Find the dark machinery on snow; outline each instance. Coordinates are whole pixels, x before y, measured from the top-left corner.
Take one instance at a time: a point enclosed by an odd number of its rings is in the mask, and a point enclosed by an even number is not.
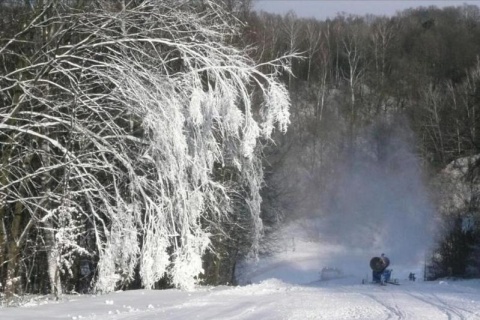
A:
[[[373,257],[370,261],[370,267],[372,270],[372,280],[375,284],[376,283],[384,284],[391,281],[391,276],[392,270],[386,268],[390,265],[390,261],[389,258],[388,258],[383,254],[379,257]]]

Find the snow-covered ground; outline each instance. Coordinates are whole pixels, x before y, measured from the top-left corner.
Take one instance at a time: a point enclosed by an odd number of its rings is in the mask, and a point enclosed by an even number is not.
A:
[[[75,296],[66,296],[58,302],[38,297],[19,307],[0,307],[0,320],[29,319],[208,319],[325,319],[331,320],[364,319],[480,319],[480,280],[456,281],[446,279],[439,281],[425,282],[420,279],[414,282],[407,280],[409,272],[415,272],[419,279],[422,275],[422,263],[410,263],[404,258],[401,265],[396,262],[394,253],[389,254],[393,276],[399,280],[400,285],[381,286],[372,284],[362,284],[362,279],[370,274],[368,263],[372,256],[379,253],[345,247],[340,244],[329,245],[303,237],[286,236],[283,240],[283,247],[273,256],[243,265],[239,274],[243,285],[236,287],[201,287],[192,292],[176,290],[140,290],[120,292],[96,296],[81,295]],[[342,270],[343,277],[321,282],[319,272],[324,267],[334,267]],[[298,234],[298,230],[285,234]]]
[[[0,320],[25,319],[217,319],[343,319],[430,319],[434,320],[447,319],[480,319],[480,281],[470,281],[403,282],[398,286],[361,285],[355,277],[307,284],[291,284],[275,279],[266,280],[258,284],[230,288],[226,287],[202,288],[192,292],[184,292],[176,290],[152,291],[142,290],[119,292],[101,296],[70,296],[59,302],[30,303],[22,307],[0,309]]]
[[[141,290],[118,292],[101,296],[76,296],[66,297],[62,302],[33,302],[21,307],[0,309],[0,320],[25,319],[191,319],[343,319],[430,319],[434,320],[447,319],[480,319],[480,281],[470,281],[403,282],[398,286],[362,285],[354,278],[343,279],[305,284],[291,284],[275,279],[265,280],[260,283],[231,288],[227,287],[201,288],[193,292],[184,292],[177,290]]]

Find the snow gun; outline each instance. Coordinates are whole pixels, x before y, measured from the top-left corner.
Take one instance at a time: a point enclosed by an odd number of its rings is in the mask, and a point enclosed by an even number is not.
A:
[[[382,254],[381,257],[373,257],[370,261],[370,267],[372,270],[372,280],[374,283],[378,283],[382,284],[391,283],[390,279],[391,277],[392,270],[386,268],[389,266],[390,262],[389,258],[388,258]]]

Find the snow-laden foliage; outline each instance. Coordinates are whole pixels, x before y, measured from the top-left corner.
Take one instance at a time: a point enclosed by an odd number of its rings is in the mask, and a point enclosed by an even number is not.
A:
[[[55,221],[56,226],[50,230],[46,229],[47,232],[51,231],[55,233],[54,246],[52,252],[56,259],[57,267],[61,268],[71,276],[72,276],[72,272],[71,268],[73,263],[73,259],[78,255],[82,255],[89,256],[89,252],[79,245],[79,238],[84,232],[84,227],[76,222],[75,215],[78,213],[74,207],[61,206],[52,210],[51,209],[43,219],[45,221],[50,220]]]
[[[255,227],[254,250],[261,234],[260,190],[263,179],[258,142],[260,138],[269,138],[276,126],[285,132],[289,119],[287,91],[276,78],[281,62],[272,63],[273,74],[263,74],[245,52],[228,45],[226,41],[237,32],[226,19],[228,15],[212,2],[203,1],[201,7],[196,1],[151,1],[129,2],[126,7],[103,2],[80,14],[55,2],[45,4],[27,27],[29,33],[39,35],[38,40],[43,42],[36,52],[21,62],[11,64],[8,74],[0,75],[2,102],[0,113],[0,136],[9,160],[1,163],[2,177],[0,192],[6,196],[8,206],[18,205],[33,218],[27,227],[40,227],[36,219],[51,219],[57,242],[68,241],[53,247],[70,248],[71,237],[64,237],[65,223],[85,226],[84,237],[94,237],[94,247],[78,242],[86,251],[75,249],[77,254],[96,255],[98,259],[96,289],[102,292],[113,291],[118,285],[132,280],[137,266],[144,286],[149,288],[166,275],[175,286],[191,289],[202,270],[202,256],[210,244],[209,227],[221,228],[221,220],[233,214],[231,195],[239,193],[231,186],[241,186]],[[4,59],[14,61],[12,50],[24,34],[19,34],[17,39],[1,44],[0,53]],[[238,183],[234,184],[214,173],[227,167],[237,170]],[[264,97],[261,112],[257,112],[252,104],[254,91]],[[64,198],[69,197],[71,211],[60,210]],[[43,152],[36,147],[48,143],[49,152]],[[48,186],[48,193],[37,189],[41,185]],[[62,212],[68,213],[68,218],[62,218]]]
[[[469,176],[475,163],[480,159],[480,155],[475,155],[473,156],[460,158],[455,160],[450,163],[441,171],[436,180],[438,197],[439,208],[442,214],[447,216],[452,214],[456,214],[460,212],[467,212],[469,208],[474,207],[475,197],[479,192],[478,186],[469,179]]]

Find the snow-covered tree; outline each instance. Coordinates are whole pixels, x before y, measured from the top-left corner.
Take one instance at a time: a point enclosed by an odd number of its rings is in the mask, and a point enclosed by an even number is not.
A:
[[[144,286],[150,288],[165,275],[178,287],[191,289],[202,270],[202,256],[209,247],[212,227],[221,228],[222,221],[234,215],[231,197],[241,193],[254,226],[253,251],[261,234],[260,191],[263,177],[259,139],[268,139],[275,128],[285,131],[289,121],[289,100],[287,91],[277,79],[278,70],[284,66],[280,60],[269,63],[272,74],[264,74],[246,52],[230,46],[227,42],[236,32],[232,18],[212,1],[98,1],[84,5],[82,1],[50,1],[35,2],[23,29],[0,44],[0,58],[8,62],[0,75],[0,137],[2,148],[0,167],[0,220],[17,227],[9,230],[2,224],[2,255],[0,260],[10,271],[6,283],[13,283],[22,248],[33,229],[41,232],[47,249],[50,279],[53,291],[61,292],[60,274],[66,277],[75,259],[81,256],[94,256],[97,262],[95,289],[105,293],[133,279],[137,265]],[[236,171],[236,184],[214,174],[224,166]],[[258,110],[253,102],[262,97]],[[87,237],[93,238],[94,246],[88,245]]]

